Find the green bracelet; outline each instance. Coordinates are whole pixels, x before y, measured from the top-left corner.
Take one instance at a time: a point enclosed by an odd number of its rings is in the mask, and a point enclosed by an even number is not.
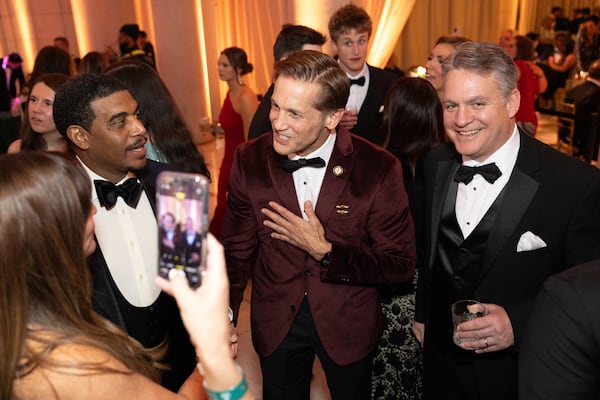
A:
[[[245,377],[238,365],[237,367],[242,376],[241,381],[236,385],[228,389],[221,391],[215,391],[211,390],[206,387],[206,382],[204,382],[205,388],[210,400],[239,400],[247,393],[248,387]]]

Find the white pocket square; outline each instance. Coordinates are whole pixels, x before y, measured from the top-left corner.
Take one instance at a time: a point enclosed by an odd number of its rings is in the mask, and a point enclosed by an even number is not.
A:
[[[530,230],[522,234],[517,245],[517,252],[530,251],[542,248],[547,247],[547,245],[541,238],[534,234]]]

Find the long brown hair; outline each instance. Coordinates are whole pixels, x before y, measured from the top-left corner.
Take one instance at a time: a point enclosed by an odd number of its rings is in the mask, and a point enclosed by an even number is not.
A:
[[[156,145],[161,153],[165,156],[169,163],[180,164],[186,172],[199,173],[211,177],[204,158],[197,149],[193,141],[191,132],[181,115],[180,111],[168,89],[154,68],[138,60],[126,60],[111,65],[106,69],[106,74],[119,80],[127,89],[138,104],[140,112],[140,118],[146,128],[150,133],[152,142]]]
[[[405,154],[412,163],[423,157],[432,146],[443,141],[444,136],[443,113],[441,104],[436,90],[428,81],[420,78],[402,77],[395,81],[389,90],[384,104],[383,125],[386,135],[385,147],[394,154]]]
[[[28,375],[37,368],[70,368],[75,373],[95,373],[108,371],[101,363],[87,363],[80,365],[64,365],[48,356],[54,349],[65,344],[82,344],[102,350],[124,364],[129,370],[156,379],[157,372],[148,353],[115,326],[97,315],[91,307],[91,284],[83,247],[84,227],[91,208],[90,198],[91,183],[79,163],[65,155],[49,152],[32,152],[0,156],[0,238],[0,275],[0,371],[0,398],[12,398],[15,380]],[[130,373],[122,371],[108,370],[117,373]]]
[[[47,150],[47,144],[43,137],[32,129],[29,120],[29,110],[27,106],[24,112],[24,119],[19,134],[22,140],[21,151]],[[69,76],[61,73],[46,73],[38,76],[31,84],[27,100],[29,102],[32,90],[35,85],[39,83],[43,83],[56,93],[61,86],[69,79]]]

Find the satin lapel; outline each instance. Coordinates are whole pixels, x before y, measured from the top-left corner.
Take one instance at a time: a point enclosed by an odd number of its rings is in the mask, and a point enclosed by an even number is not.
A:
[[[281,164],[281,156],[271,149],[269,157],[267,159],[268,165],[268,169],[270,176],[270,181],[273,185],[273,189],[277,196],[277,198],[270,199],[277,202],[289,210],[297,215],[302,216],[298,202],[292,175],[284,170]]]
[[[93,298],[92,300],[94,307],[98,313],[120,327],[124,331],[126,331],[126,326],[122,315],[119,309],[117,300],[113,291],[111,284],[111,279],[105,259],[95,236],[94,236],[97,246],[93,254],[89,256],[88,260],[89,268],[93,282]]]
[[[339,199],[350,178],[355,162],[355,154],[350,134],[346,131],[337,133],[336,143],[331,157],[326,167],[326,171],[318,198],[316,210],[316,214],[323,226],[327,226],[329,220],[336,208]]]
[[[433,186],[431,210],[431,243],[436,244],[439,231],[439,227],[442,209],[446,196],[449,191],[455,173],[459,166],[459,163],[453,160],[446,160],[438,163]],[[433,245],[430,249],[429,261],[430,267],[433,263],[437,246]]]
[[[370,120],[370,116],[378,112],[378,109],[380,105],[377,101],[377,98],[380,96],[378,92],[379,84],[379,75],[368,65],[369,70],[370,78],[369,86],[367,90],[367,93],[362,106],[358,114],[359,120]]]
[[[539,168],[539,157],[532,139],[521,133],[521,141],[520,148],[515,167],[511,176],[504,190],[504,196],[498,210],[494,226],[488,238],[488,244],[486,250],[483,267],[481,270],[480,279],[484,276],[493,265],[500,252],[504,249],[509,238],[514,232],[516,228],[529,206],[539,187],[539,183],[528,174]],[[508,250],[516,252],[516,249]]]

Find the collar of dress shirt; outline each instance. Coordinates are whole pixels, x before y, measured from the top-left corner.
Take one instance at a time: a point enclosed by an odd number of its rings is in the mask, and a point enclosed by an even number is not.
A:
[[[508,140],[495,152],[487,159],[482,162],[478,162],[474,160],[467,160],[462,164],[470,167],[483,165],[495,162],[502,173],[501,178],[507,179],[511,174],[515,164],[520,146],[520,141],[519,132],[517,126],[515,125],[512,134]]]
[[[369,72],[367,64],[366,65],[366,61],[363,66],[363,68],[359,74],[355,76],[353,76],[347,73],[345,74],[347,75],[349,79],[356,79],[362,76],[364,76],[366,80],[365,81],[365,86],[367,85],[369,76]]]
[[[305,158],[307,159],[317,157],[321,157],[325,162],[327,166],[330,158],[333,151],[337,134],[336,132],[329,134],[329,135],[325,143],[319,148],[311,153],[304,156],[296,156],[291,159],[293,160],[297,160],[301,158]],[[300,170],[298,170],[293,173],[295,173]]]

